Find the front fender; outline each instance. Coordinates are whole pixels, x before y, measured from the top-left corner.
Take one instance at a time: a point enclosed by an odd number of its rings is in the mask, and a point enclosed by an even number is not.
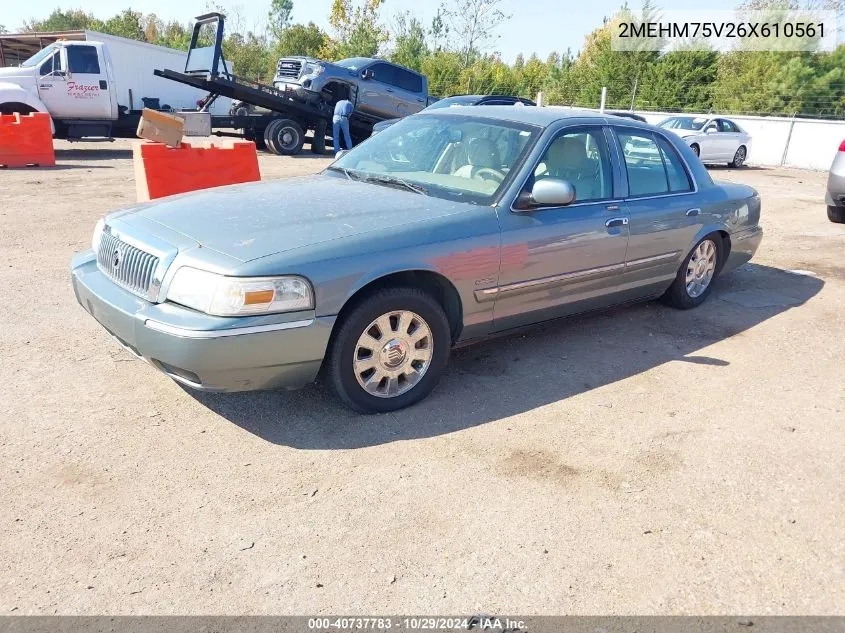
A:
[[[21,103],[26,105],[36,111],[49,114],[47,107],[38,97],[20,86],[16,84],[5,82],[0,82],[0,106],[9,103]],[[51,130],[55,134],[55,126],[51,116]]]

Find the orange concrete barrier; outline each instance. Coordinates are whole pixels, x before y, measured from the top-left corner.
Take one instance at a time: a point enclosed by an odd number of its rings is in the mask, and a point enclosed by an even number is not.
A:
[[[229,146],[192,147],[189,143],[182,143],[177,149],[161,143],[146,142],[135,146],[133,155],[138,202],[201,189],[260,180],[255,144],[250,141],[238,141]]]
[[[0,115],[0,166],[6,167],[41,166],[55,166],[55,160],[50,115],[46,113],[34,113],[26,115],[16,114]]]

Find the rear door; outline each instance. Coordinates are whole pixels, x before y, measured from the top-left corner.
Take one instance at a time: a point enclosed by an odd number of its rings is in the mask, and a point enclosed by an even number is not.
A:
[[[425,96],[423,93],[423,81],[421,76],[417,74],[402,68],[394,67],[394,75],[393,82],[395,90],[395,105],[394,103],[395,112],[394,116],[401,117],[416,113],[425,107]]]
[[[726,160],[732,160],[737,150],[741,143],[741,133],[734,123],[726,119],[719,119],[720,136],[722,136],[723,151],[723,155]]]
[[[616,149],[621,155],[627,189],[625,198],[629,219],[629,236],[626,260],[626,283],[637,287],[664,283],[674,277],[692,241],[703,226],[702,212],[693,178],[683,159],[665,136],[647,129],[619,126],[614,126]]]

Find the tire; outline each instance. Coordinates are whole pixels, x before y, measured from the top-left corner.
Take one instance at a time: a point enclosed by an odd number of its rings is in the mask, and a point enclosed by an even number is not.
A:
[[[340,400],[353,409],[362,413],[382,413],[405,408],[425,398],[435,387],[447,363],[451,346],[451,332],[447,318],[440,304],[430,295],[416,288],[399,287],[380,290],[362,301],[343,319],[330,344],[325,367],[328,379]],[[370,368],[365,363],[371,355],[375,358]],[[356,368],[356,358],[364,362]],[[409,350],[418,350],[418,354],[409,354]],[[412,335],[423,336],[415,341]],[[389,395],[389,390],[395,390],[395,394]]]
[[[827,205],[827,214],[828,218],[831,222],[838,223],[845,223],[845,207],[840,207]]]
[[[741,145],[737,150],[733,159],[732,162],[728,163],[728,167],[737,168],[741,168],[743,165],[747,157],[747,151],[745,146]]]
[[[272,153],[279,155],[280,151],[274,146],[274,142],[277,125],[280,123],[281,119],[273,119],[267,126],[264,131],[263,138],[266,149]]]
[[[690,146],[693,152],[696,156],[700,157],[700,148],[698,144],[694,143]]]
[[[300,152],[304,143],[304,132],[302,128],[298,123],[291,119],[278,119],[276,124],[272,138],[272,144],[279,154],[284,155],[295,155]]]
[[[312,153],[319,155],[325,154],[326,148],[326,144],[327,122],[324,120],[320,120],[315,126],[313,139],[311,145],[311,149]]]
[[[663,297],[665,302],[678,309],[688,309],[696,307],[705,301],[712,289],[716,277],[721,269],[723,246],[722,238],[714,232],[700,240],[683,261],[672,284]],[[703,259],[706,263],[698,264]],[[706,282],[702,289],[701,282]]]

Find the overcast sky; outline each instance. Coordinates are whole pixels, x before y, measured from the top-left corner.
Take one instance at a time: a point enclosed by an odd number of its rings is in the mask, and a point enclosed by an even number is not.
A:
[[[527,56],[534,51],[543,59],[552,51],[579,50],[587,34],[602,24],[602,17],[609,16],[621,6],[623,0],[592,0],[577,3],[573,0],[503,0],[501,5],[504,12],[511,16],[499,29],[499,38],[491,48],[500,52],[505,60],[510,61],[520,52]],[[46,17],[57,5],[66,8],[79,6],[103,19],[116,13],[119,7],[130,6],[134,10],[146,13],[154,12],[164,20],[176,19],[182,22],[189,22],[207,9],[207,0],[181,0],[177,2],[162,0],[94,0],[64,2],[60,0],[29,0],[20,3],[8,0],[0,13],[0,23],[11,32],[17,32],[25,19]],[[386,0],[381,12],[389,24],[394,14],[410,9],[421,20],[428,25],[439,4],[438,0]],[[222,0],[215,2],[241,14],[247,28],[263,24],[270,2],[266,0]],[[314,21],[325,29],[332,0],[294,0],[293,21],[302,22]],[[733,8],[738,0],[674,0],[671,4],[658,2],[663,9],[692,9],[696,8],[721,9]],[[640,0],[630,0],[629,7],[639,10]],[[362,0],[352,0],[358,5]]]

